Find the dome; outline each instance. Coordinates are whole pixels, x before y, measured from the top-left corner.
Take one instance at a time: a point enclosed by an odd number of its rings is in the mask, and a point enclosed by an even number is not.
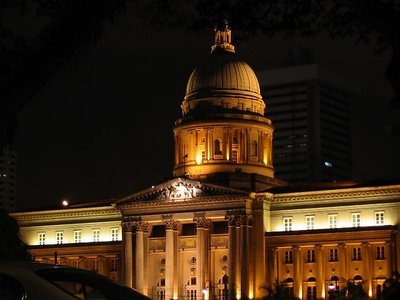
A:
[[[182,114],[185,118],[192,117],[209,117],[227,113],[244,115],[255,114],[264,116],[265,104],[261,96],[259,83],[255,73],[249,65],[235,56],[235,48],[231,42],[231,31],[226,23],[215,29],[215,42],[211,49],[211,54],[206,61],[196,68],[194,70],[189,78],[186,89],[186,93],[181,106],[182,110]]]
[[[235,97],[240,97],[261,99],[259,82],[253,70],[246,62],[235,59],[237,58],[232,54],[228,53],[212,54],[208,60],[193,71],[187,83],[185,100],[199,99],[199,98],[224,96]]]

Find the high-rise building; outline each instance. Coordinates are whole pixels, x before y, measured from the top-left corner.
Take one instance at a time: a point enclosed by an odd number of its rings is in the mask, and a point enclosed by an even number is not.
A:
[[[354,82],[318,64],[306,64],[257,72],[263,96],[267,103],[268,116],[272,121],[274,128],[273,159],[276,177],[292,183],[317,182],[327,182],[348,180],[352,178],[351,110],[351,105],[358,93],[358,87]]]
[[[0,208],[9,211],[14,211],[16,208],[15,198],[16,194],[16,152],[9,147],[5,147],[0,154]]]

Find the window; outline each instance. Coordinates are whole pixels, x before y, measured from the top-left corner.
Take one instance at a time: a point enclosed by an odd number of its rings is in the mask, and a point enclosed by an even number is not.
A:
[[[307,300],[314,300],[318,299],[316,297],[316,287],[314,286],[308,286],[307,289]]]
[[[316,279],[314,277],[310,277],[307,281],[307,288],[306,299],[309,300],[315,300],[317,299],[316,290]]]
[[[44,232],[40,233],[38,233],[38,241],[39,245],[45,245],[45,240],[46,236]]]
[[[292,229],[292,217],[284,217],[283,220],[284,226],[284,230],[287,231],[291,231]]]
[[[162,278],[158,280],[156,286],[156,299],[159,300],[165,300],[165,278]]]
[[[92,233],[93,242],[99,242],[100,238],[100,229],[94,229],[93,228]]]
[[[75,230],[74,233],[74,243],[81,243],[82,234],[81,230]]]
[[[63,244],[63,232],[56,232],[56,243],[59,244]]]
[[[192,277],[188,279],[187,284],[186,291],[187,295],[186,299],[189,300],[196,300],[197,298],[197,290],[196,281],[196,277]]]
[[[376,249],[376,259],[384,259],[385,257],[385,255],[384,250],[385,250],[384,246],[377,246]]]
[[[306,226],[307,230],[313,230],[315,225],[315,216],[306,216]]]
[[[377,284],[376,289],[376,299],[378,300],[382,300],[382,296],[383,288],[382,284]]]
[[[355,227],[360,227],[361,223],[361,213],[353,213],[351,214],[352,222],[352,226]]]
[[[290,250],[286,251],[284,253],[284,263],[293,263],[293,252]]]
[[[228,284],[228,276],[226,275],[224,275],[218,279],[217,290],[217,295],[216,299],[221,300],[227,300],[228,298],[228,292],[227,288]]]
[[[337,227],[337,215],[335,214],[330,214],[332,215],[328,215],[329,224],[329,228],[332,229],[336,229]]]
[[[219,139],[215,139],[214,144],[214,154],[217,155],[221,155],[222,153],[222,144],[220,140]]]
[[[118,269],[118,260],[117,258],[113,258],[111,261],[111,271],[117,271]]]
[[[360,247],[356,247],[352,249],[352,260],[361,260],[361,249]]]
[[[238,159],[238,151],[237,149],[233,149],[232,152],[232,162],[237,163]]]
[[[306,257],[307,262],[315,262],[315,250],[311,249],[309,250],[307,250],[307,259]]]
[[[334,248],[330,249],[329,250],[329,261],[334,262],[334,261],[338,261],[338,249]]]
[[[379,211],[381,212],[375,212],[375,225],[384,225],[385,223],[385,216],[383,211]]]
[[[253,157],[257,157],[258,155],[258,146],[257,141],[252,141],[251,144],[251,156]]]
[[[119,232],[118,228],[111,228],[111,240],[113,241],[117,241],[118,239]]]

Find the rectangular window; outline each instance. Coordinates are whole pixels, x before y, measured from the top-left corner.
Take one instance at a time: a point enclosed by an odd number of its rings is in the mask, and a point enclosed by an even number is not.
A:
[[[376,249],[376,259],[384,259],[385,257],[385,255],[384,250],[385,250],[384,246],[377,246]]]
[[[93,242],[99,242],[100,238],[100,229],[94,229],[93,228],[92,233]]]
[[[313,230],[315,226],[315,216],[306,216],[306,226],[307,230]]]
[[[290,250],[286,251],[284,253],[284,263],[293,263],[293,252]]]
[[[311,249],[312,250],[307,250],[307,256],[306,261],[309,262],[315,262],[315,250]]]
[[[329,224],[329,228],[332,229],[336,229],[337,227],[337,215],[335,214],[330,214],[332,215],[328,215]]]
[[[75,230],[74,233],[74,243],[81,243],[82,234],[81,230]]]
[[[307,300],[314,300],[318,299],[316,297],[316,287],[314,286],[308,286],[307,289]]]
[[[330,249],[329,250],[329,261],[334,262],[334,261],[338,261],[338,249],[334,248]]]
[[[233,163],[237,163],[238,161],[238,150],[236,149],[232,149],[232,161]]]
[[[112,241],[116,241],[118,240],[118,236],[119,232],[118,228],[111,228],[111,239]]]
[[[356,247],[352,249],[352,260],[361,260],[361,249],[360,247]]]
[[[117,271],[118,267],[118,259],[114,258],[111,260],[111,271]]]
[[[44,232],[40,233],[38,233],[38,241],[39,245],[45,245],[45,240],[46,236]]]
[[[284,217],[283,220],[284,226],[284,230],[287,231],[291,231],[292,229],[292,217]]]
[[[56,243],[59,244],[63,244],[63,232],[56,232]]]
[[[385,223],[385,216],[383,211],[379,211],[381,212],[375,212],[375,225],[384,225]]]
[[[352,222],[352,226],[355,227],[360,227],[361,223],[361,213],[353,213],[351,214]]]

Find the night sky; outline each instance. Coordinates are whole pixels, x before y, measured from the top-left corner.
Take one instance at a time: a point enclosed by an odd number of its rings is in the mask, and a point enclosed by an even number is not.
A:
[[[17,191],[17,210],[27,210],[59,206],[61,200],[66,198],[72,203],[86,202],[125,196],[170,178],[172,174],[173,144],[172,128],[175,120],[181,116],[180,105],[184,97],[186,84],[192,69],[208,56],[213,39],[212,27],[197,34],[180,31],[157,31],[136,20],[128,14],[118,18],[114,24],[108,24],[100,42],[86,53],[80,55],[57,72],[23,111],[19,116],[19,126],[16,141],[18,156]],[[400,166],[400,137],[394,138],[389,135],[387,129],[400,113],[389,109],[389,100],[393,94],[383,75],[390,53],[379,56],[374,55],[372,45],[356,44],[350,40],[332,41],[323,35],[313,38],[287,40],[279,37],[272,39],[259,36],[238,44],[233,30],[233,42],[239,55],[244,58],[255,71],[279,67],[290,48],[295,52],[300,48],[307,48],[313,51],[317,62],[359,83],[363,96],[353,104],[354,170],[355,179],[360,180],[400,178],[398,170]]]

